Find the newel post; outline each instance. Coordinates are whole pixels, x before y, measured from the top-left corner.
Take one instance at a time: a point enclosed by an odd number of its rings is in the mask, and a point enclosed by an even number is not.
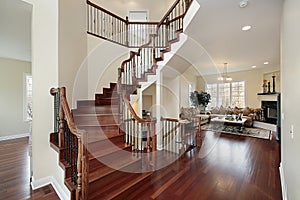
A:
[[[88,156],[86,147],[87,143],[87,139],[86,132],[82,130],[80,131],[78,131],[78,132],[80,136],[78,138],[77,136],[78,144],[78,148],[77,167],[77,183],[76,196],[76,200],[86,200],[88,197],[88,193],[87,195],[88,189]]]
[[[61,102],[59,104],[59,147],[63,148],[65,144],[65,116]],[[65,88],[59,88],[59,97],[61,101],[65,96]]]
[[[126,46],[129,47],[129,20],[127,15],[126,18]]]

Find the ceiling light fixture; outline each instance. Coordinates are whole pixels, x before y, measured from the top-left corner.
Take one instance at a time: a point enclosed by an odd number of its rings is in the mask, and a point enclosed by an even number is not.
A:
[[[224,66],[222,75],[219,77],[218,78],[219,81],[229,82],[232,81],[232,78],[228,75],[227,68],[228,63],[224,63]]]
[[[242,29],[243,31],[247,31],[251,29],[252,27],[249,25],[245,25],[247,26],[243,26]]]
[[[254,69],[258,66],[253,65],[252,68]]]
[[[243,8],[247,6],[248,4],[248,0],[242,0],[242,2],[241,0],[239,4],[240,8]]]
[[[268,65],[270,63],[266,61],[267,62],[262,63],[265,65]]]

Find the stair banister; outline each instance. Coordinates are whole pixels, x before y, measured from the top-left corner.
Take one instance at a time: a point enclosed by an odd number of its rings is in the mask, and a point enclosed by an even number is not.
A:
[[[132,121],[132,119],[138,124],[145,125],[147,128],[147,133],[146,138],[147,144],[146,148],[148,153],[152,148],[152,151],[156,151],[156,139],[155,128],[156,120],[155,118],[151,119],[143,119],[138,116],[131,105],[128,99],[128,97],[126,97],[126,93],[124,90],[121,95],[122,100],[125,104],[131,114],[130,120],[131,119]],[[128,120],[129,119],[124,119],[123,118],[123,122],[120,123],[125,123],[124,121]],[[133,145],[137,145],[135,142]],[[124,110],[123,109],[123,114],[125,112]],[[121,108],[124,109],[124,106]],[[123,125],[120,127],[124,127]],[[134,150],[136,150],[135,148]],[[123,129],[124,131],[124,128]]]
[[[66,179],[70,178],[72,183],[75,188],[75,194],[71,194],[71,198],[75,198],[77,200],[83,199],[87,199],[88,175],[87,176],[88,166],[88,157],[86,148],[87,140],[87,136],[85,131],[77,129],[66,98],[66,87],[61,87],[59,88],[53,88],[50,90],[50,94],[55,97],[54,102],[55,103],[54,108],[55,109],[54,130],[57,135],[56,138],[57,144],[61,151],[64,151],[63,155],[60,159],[61,164],[65,166],[71,168],[71,177],[65,177],[65,182],[66,184]],[[59,122],[59,131],[56,127]],[[67,134],[69,131],[71,135]]]

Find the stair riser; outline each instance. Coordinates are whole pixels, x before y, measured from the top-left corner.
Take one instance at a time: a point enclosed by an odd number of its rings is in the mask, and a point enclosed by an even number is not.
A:
[[[101,140],[91,143],[88,144],[88,150],[91,152],[98,152],[102,150],[104,150],[105,152],[106,148],[116,147],[114,148],[124,148],[124,136],[122,135],[119,136],[115,137],[109,139]]]
[[[95,106],[95,101],[93,100],[79,100],[81,101],[77,101],[77,108],[82,107],[91,106]]]
[[[114,125],[116,126],[95,126],[89,127],[79,126],[78,128],[86,131],[88,135],[89,140],[90,139],[94,138],[98,138],[100,140],[109,138],[117,136],[120,134],[118,125]]]
[[[117,98],[111,98],[113,99],[107,98],[109,99],[103,99],[95,100],[95,104],[96,106],[105,105],[118,105],[119,101]]]
[[[74,120],[76,125],[78,126],[85,125],[96,125],[94,126],[101,125],[118,124],[118,115],[101,115],[99,116],[74,116]]]
[[[124,157],[125,152],[127,153],[128,155],[125,156],[131,155],[130,154],[131,147],[125,147],[127,148],[120,149],[117,151],[111,153],[107,155],[99,156],[101,157],[90,157],[89,166],[91,172],[94,169],[104,167],[105,165],[110,163],[110,161],[115,163],[119,160],[122,159],[121,163],[119,164],[124,164],[132,162],[132,157],[128,157],[126,158]],[[105,161],[105,163],[101,163],[104,161]],[[123,161],[126,160],[127,162]],[[126,151],[124,152],[121,151]]]
[[[92,106],[90,107],[81,107],[77,109],[72,111],[74,115],[79,114],[107,114],[118,113],[118,106]]]
[[[117,171],[116,171],[96,181],[89,185],[89,192],[91,199],[97,199],[101,196],[105,199],[109,199],[113,197],[110,197],[114,195],[112,191],[117,191],[122,187],[133,180],[138,180],[142,181],[143,179],[140,174],[133,173],[129,173]]]

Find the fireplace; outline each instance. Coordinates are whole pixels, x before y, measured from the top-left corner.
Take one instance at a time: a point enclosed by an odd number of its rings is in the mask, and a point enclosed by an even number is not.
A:
[[[261,106],[263,110],[263,117],[265,122],[273,124],[277,124],[278,112],[278,110],[277,101],[261,101]]]
[[[258,93],[259,97],[260,95],[261,105],[262,111],[260,117],[260,121],[265,123],[272,124],[276,125],[276,139],[279,140],[280,140],[281,130],[281,110],[280,106],[281,102],[281,97],[280,93],[276,92],[274,93]]]

